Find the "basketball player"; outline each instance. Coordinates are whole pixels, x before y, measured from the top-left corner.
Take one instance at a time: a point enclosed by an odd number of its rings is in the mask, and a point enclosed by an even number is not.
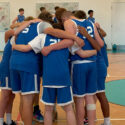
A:
[[[95,103],[94,96],[97,90],[96,77],[96,56],[92,56],[89,58],[82,58],[77,54],[76,54],[71,57],[71,58],[73,66],[73,70],[72,68],[73,74],[73,89],[74,97],[76,97],[76,103],[75,101],[76,106],[76,110],[77,124],[82,125],[83,123],[84,116],[84,112],[80,109],[83,109],[84,105],[83,104],[84,97],[87,104],[87,109],[89,121],[89,125],[93,125],[96,123],[94,123],[96,111],[96,107]],[[64,25],[66,30],[73,33],[74,34],[76,34],[85,41],[85,46],[81,49],[89,50],[93,50],[93,48],[89,41],[77,31],[77,29],[78,25],[86,28],[86,29],[91,36],[91,37],[96,39],[98,43],[97,42],[96,46],[103,46],[103,42],[99,36],[97,31],[92,23],[86,20],[80,19],[77,18],[73,16],[71,12],[64,12],[62,16],[62,21],[63,19]]]

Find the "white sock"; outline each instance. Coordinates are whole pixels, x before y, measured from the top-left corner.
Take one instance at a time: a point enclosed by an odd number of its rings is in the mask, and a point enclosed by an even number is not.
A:
[[[104,125],[110,125],[110,117],[106,117],[108,118],[104,118]]]
[[[6,123],[9,125],[12,123],[11,114],[12,113],[6,113]]]
[[[0,118],[0,125],[3,125],[4,121],[4,118]]]

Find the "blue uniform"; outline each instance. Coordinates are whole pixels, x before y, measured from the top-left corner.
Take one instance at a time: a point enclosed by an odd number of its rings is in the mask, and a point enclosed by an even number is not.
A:
[[[72,74],[73,88],[73,92],[74,96],[79,97],[83,97],[88,94],[92,94],[92,95],[96,93],[97,89],[97,78],[96,73],[97,75],[96,70],[96,56],[92,56],[88,58],[83,58],[79,57],[76,53],[75,55],[71,56],[72,66]],[[92,23],[90,21],[86,20],[79,20],[73,19],[73,21],[78,27],[78,25],[86,28],[86,29],[91,36],[93,39],[94,37],[94,27]],[[93,50],[93,48],[87,39],[78,32],[77,35],[79,37],[84,40],[85,44],[85,46],[81,49],[86,50]]]
[[[26,52],[28,53],[21,52],[14,50],[12,53],[10,61],[11,77],[12,82],[12,86],[13,92],[17,93],[18,92],[22,92],[22,94],[37,93],[39,92],[40,86],[40,57],[38,53],[37,55],[33,52],[35,51]],[[28,27],[23,30],[18,36],[16,40],[16,44],[28,44],[28,42],[35,38],[39,33],[38,32],[38,27],[39,23],[36,23],[32,24]]]
[[[58,105],[59,105],[63,106],[73,102],[72,92],[71,87],[71,83],[69,69],[68,59],[69,57],[69,52],[68,48],[66,49],[64,49],[56,51],[51,52],[48,56],[43,56],[43,90],[42,102],[48,105],[54,105],[56,102],[56,98],[57,96],[57,101]],[[45,42],[44,46],[47,46],[60,42],[61,40],[55,37],[48,35],[46,35]]]
[[[25,16],[24,15],[20,16],[22,15],[18,15],[18,19],[17,22],[23,22],[25,18]]]
[[[88,16],[88,20],[92,22],[93,23],[95,23],[95,18],[91,17],[93,18],[89,17]]]
[[[106,49],[105,43],[103,49],[102,47],[99,53],[98,51],[97,58],[97,63],[96,61],[97,67],[97,83],[98,93],[106,91],[105,90],[105,81],[107,74],[108,60]]]
[[[56,17],[54,17],[53,21],[55,22],[53,23],[58,23],[58,21]]]
[[[4,49],[2,60],[0,63],[0,87],[3,89],[9,89],[10,91],[11,87],[10,78],[10,73],[9,66],[10,58],[12,50],[12,47],[10,43],[10,41],[9,39]]]

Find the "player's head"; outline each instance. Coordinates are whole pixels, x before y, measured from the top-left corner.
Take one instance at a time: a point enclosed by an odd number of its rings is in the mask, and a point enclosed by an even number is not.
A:
[[[61,17],[63,23],[64,22],[68,20],[68,18],[69,20],[71,16],[73,16],[72,12],[68,11],[67,11],[63,12],[63,13]]]
[[[44,7],[40,7],[40,9],[41,13],[47,10],[46,9],[45,7]]]
[[[64,30],[64,28],[63,24],[58,23],[54,23],[52,26],[54,27],[52,28]]]
[[[21,8],[19,10],[20,15],[23,15],[24,14],[24,10],[25,9]]]
[[[85,12],[81,10],[79,10],[75,12],[74,15],[76,17],[80,19],[86,19],[87,17]]]
[[[93,10],[89,10],[88,13],[89,16],[92,17],[93,17],[94,11]]]
[[[34,19],[34,17],[30,16],[27,17],[23,20],[25,21],[29,21]]]
[[[46,11],[44,12],[43,12],[37,17],[40,19],[51,24],[53,24],[53,20],[52,17],[53,17],[51,13]]]
[[[67,10],[64,8],[59,8],[56,12],[55,14],[57,19],[59,23],[62,23],[62,18],[61,20],[62,14]]]
[[[73,13],[71,14],[75,14],[76,10],[75,10],[71,12]]]
[[[58,6],[56,6],[54,8],[56,12],[60,7]]]

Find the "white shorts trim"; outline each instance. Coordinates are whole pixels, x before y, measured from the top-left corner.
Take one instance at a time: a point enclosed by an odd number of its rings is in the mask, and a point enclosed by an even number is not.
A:
[[[74,103],[73,99],[72,101],[70,101],[66,103],[57,103],[57,105],[62,106],[64,106]]]
[[[56,104],[54,103],[48,103],[46,102],[41,99],[40,100],[41,102],[46,105],[54,106]]]
[[[21,93],[21,91],[12,91],[12,93],[16,94]]]
[[[96,95],[97,92],[93,92],[95,93],[88,93],[81,95],[74,94],[73,96],[76,97],[84,97],[88,95]]]
[[[29,92],[21,92],[21,95],[26,95],[39,93],[39,91],[33,91]]]
[[[75,60],[77,61],[72,61],[72,64],[78,64],[87,63],[91,63],[95,61],[87,60]]]
[[[11,90],[12,92],[12,88],[6,87],[0,87],[1,90]]]
[[[104,90],[100,90],[95,93],[102,93],[106,91]]]
[[[68,86],[44,86],[42,87],[49,88],[64,88]]]

